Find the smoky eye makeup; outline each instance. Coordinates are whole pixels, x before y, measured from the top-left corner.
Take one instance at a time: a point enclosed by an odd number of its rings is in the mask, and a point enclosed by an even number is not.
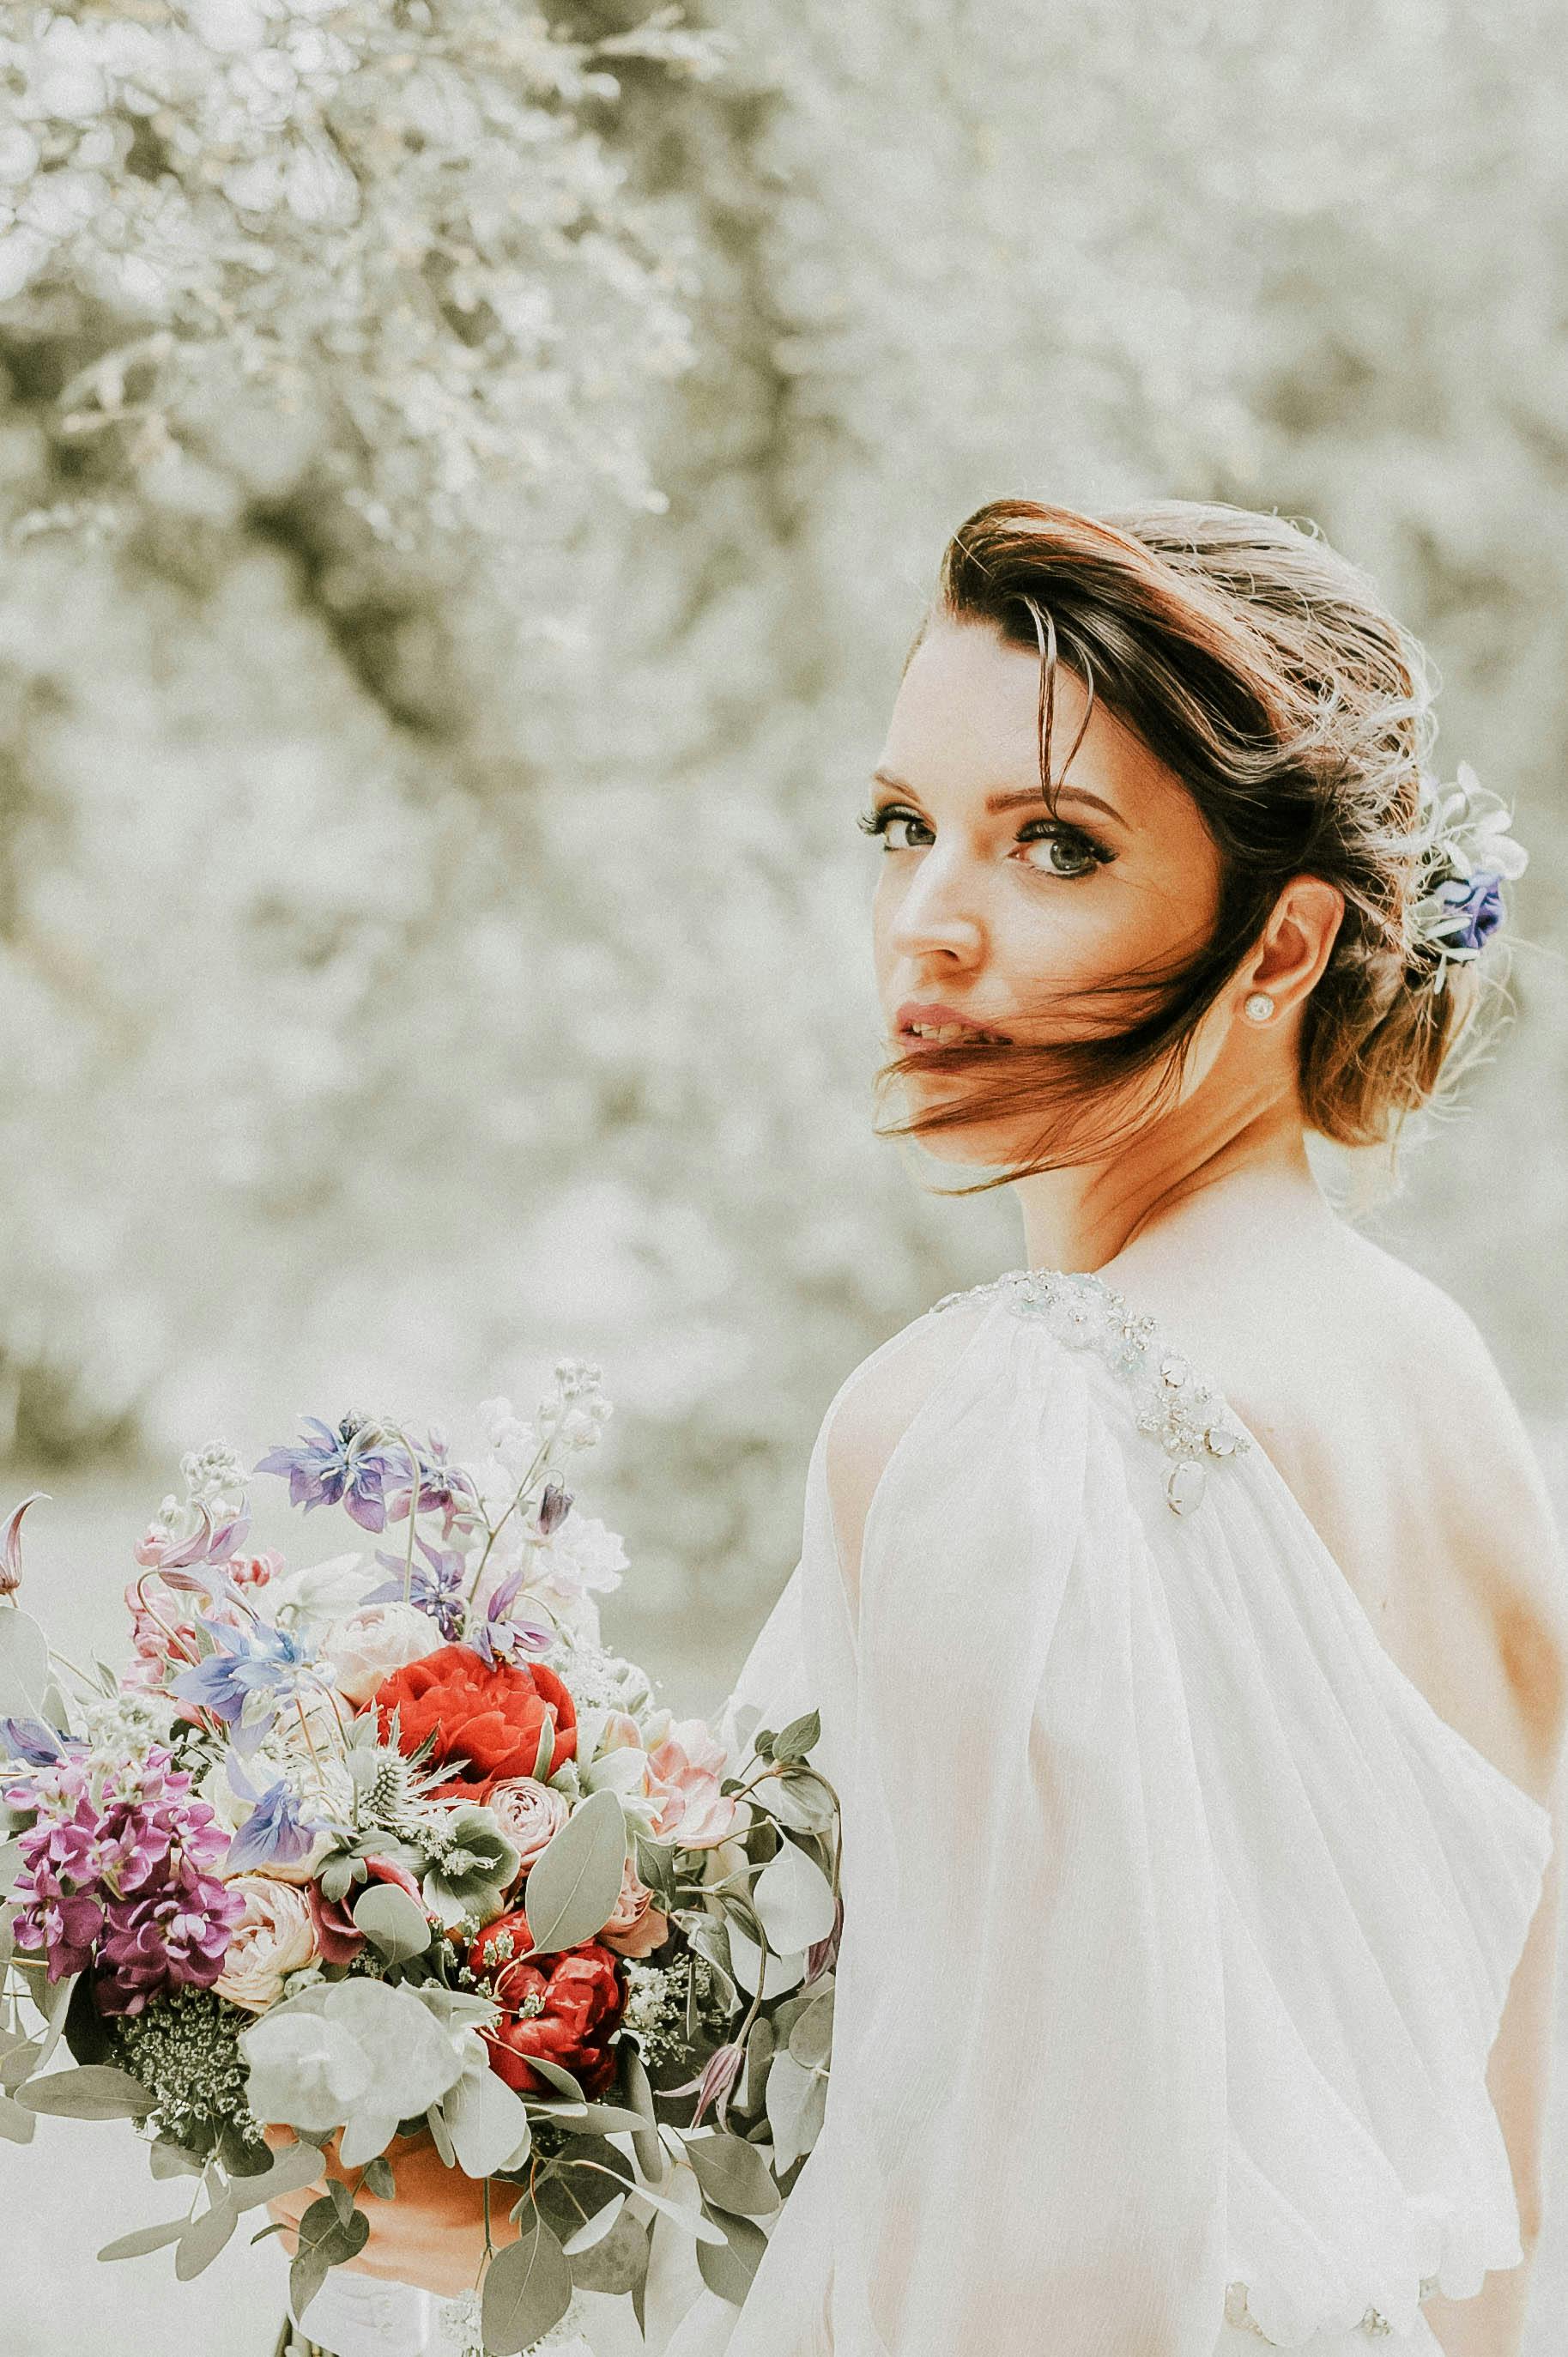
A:
[[[1046,859],[1024,858],[1017,863],[1057,880],[1072,880],[1110,864],[1117,856],[1114,851],[1088,830],[1073,823],[1044,813],[1019,826],[1012,858],[1033,843],[1049,845],[1050,856]],[[934,830],[906,804],[887,801],[858,814],[856,824],[867,834],[883,838],[883,850],[893,852],[922,846],[907,840],[895,839],[892,829],[911,830],[929,840],[934,840]]]

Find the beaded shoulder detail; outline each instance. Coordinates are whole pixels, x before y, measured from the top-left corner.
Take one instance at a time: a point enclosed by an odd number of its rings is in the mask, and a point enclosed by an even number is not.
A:
[[[1042,1318],[1059,1341],[1092,1351],[1126,1383],[1133,1397],[1137,1426],[1175,1460],[1165,1481],[1167,1503],[1177,1515],[1190,1512],[1202,1500],[1210,1465],[1245,1452],[1252,1444],[1217,1390],[1203,1380],[1186,1357],[1165,1341],[1153,1316],[1135,1310],[1122,1294],[1092,1272],[1023,1269],[946,1296],[932,1305],[932,1313],[989,1299],[1002,1300],[1018,1315]]]

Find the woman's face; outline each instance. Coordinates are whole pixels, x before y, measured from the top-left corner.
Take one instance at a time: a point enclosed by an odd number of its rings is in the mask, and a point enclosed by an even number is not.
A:
[[[1047,1041],[1128,1028],[1144,1009],[1136,996],[1074,1005],[1075,993],[1182,962],[1210,936],[1219,909],[1220,856],[1193,799],[1143,744],[1097,705],[1066,778],[1060,771],[1081,725],[1087,698],[1079,680],[1058,664],[1051,734],[1058,814],[1048,812],[1039,790],[1037,654],[1006,643],[991,625],[942,620],[933,624],[902,679],[866,813],[881,840],[874,918],[875,971],[891,1054],[920,1054],[920,1036],[956,1025],[1018,1041]],[[931,1133],[920,1142],[945,1158],[1002,1164],[1020,1149],[991,1123]],[[915,1072],[908,1080],[911,1111],[925,1111],[972,1082],[969,1075]]]

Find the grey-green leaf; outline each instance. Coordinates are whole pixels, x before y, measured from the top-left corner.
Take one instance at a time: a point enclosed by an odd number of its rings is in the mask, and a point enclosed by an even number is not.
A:
[[[17,2098],[31,2112],[54,2115],[99,2120],[145,2117],[156,2105],[152,2093],[128,2072],[109,2065],[92,2064],[54,2073],[28,2083]]]
[[[481,2330],[488,2357],[514,2357],[562,2319],[570,2306],[573,2287],[572,2271],[556,2237],[532,2205],[525,2212],[520,2240],[500,2248],[485,2273],[481,2296]]]
[[[381,2201],[390,2201],[395,2198],[395,2179],[392,2168],[384,2156],[378,2156],[366,2166],[361,2180],[362,2190]]]
[[[145,2255],[176,2243],[187,2233],[190,2221],[183,2218],[135,2231],[113,2241],[97,2253],[100,2262],[113,2262]]]
[[[792,1954],[827,1938],[834,1926],[835,1910],[832,1886],[821,1868],[800,1845],[786,1840],[773,1860],[760,1872],[752,1893],[751,1904],[776,1955]]]
[[[161,2138],[150,2147],[149,2157],[150,2170],[155,2180],[164,2181],[181,2175],[199,2175],[202,2173],[202,2163],[196,2156],[170,2139]]]
[[[30,1616],[14,1606],[0,1609],[0,1717],[35,1718],[41,1717],[50,1680],[48,1648],[43,1631]]]
[[[396,1884],[380,1883],[369,1886],[353,1905],[352,1915],[356,1925],[389,1964],[402,1964],[425,1953],[435,1935],[421,1906]]]
[[[628,2040],[624,2075],[627,2092],[643,2124],[633,2135],[634,2152],[644,2177],[656,2184],[661,2180],[665,2173],[664,2149],[656,2126],[657,2118],[651,2083],[639,2050]]]
[[[305,2188],[319,2179],[325,2172],[325,2163],[321,2152],[312,2144],[299,2143],[284,2147],[263,2173],[233,2182],[231,2190],[236,2211],[242,2212]]]
[[[703,2195],[721,2211],[756,2216],[769,2214],[780,2206],[779,2190],[759,2148],[730,2134],[721,2132],[712,2136],[685,2139],[686,2155]]]
[[[612,1790],[589,1794],[574,1811],[537,1859],[527,1876],[525,1905],[535,1953],[553,1953],[592,1938],[606,1924],[620,1896],[627,1852],[625,1817],[619,1799]]]
[[[8,2095],[0,2093],[0,2137],[19,2145],[30,2144],[36,2132],[36,2118],[32,2112],[24,2108]]]
[[[745,2300],[767,2243],[767,2236],[748,2219],[716,2211],[709,2212],[724,2229],[726,2239],[723,2246],[700,2242],[695,2245],[699,2268],[706,2287],[738,2308]]]
[[[821,1732],[820,1712],[813,1710],[792,1721],[774,1738],[772,1756],[776,1762],[803,1759],[820,1739]]]
[[[176,2251],[175,2270],[178,2281],[190,2281],[216,2258],[231,2236],[238,2222],[238,2212],[231,2200],[220,2200],[187,2227],[181,2235]]]
[[[624,2205],[607,2233],[584,2250],[572,2255],[569,2262],[574,2282],[578,2287],[618,2295],[628,2293],[646,2274],[649,2262],[650,2222],[631,2217]]]

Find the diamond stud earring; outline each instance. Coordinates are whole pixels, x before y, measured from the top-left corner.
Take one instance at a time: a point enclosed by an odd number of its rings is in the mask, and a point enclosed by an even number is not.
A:
[[[1243,1012],[1250,1020],[1258,1024],[1267,1023],[1276,1012],[1275,999],[1266,992],[1259,991],[1249,996],[1244,1002]]]

